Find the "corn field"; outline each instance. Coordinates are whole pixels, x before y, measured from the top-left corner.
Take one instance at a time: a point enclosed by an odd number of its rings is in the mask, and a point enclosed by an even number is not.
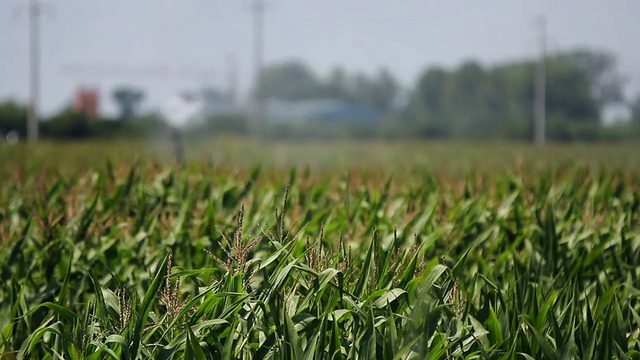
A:
[[[268,167],[194,161],[182,167],[145,159],[96,162],[76,170],[48,171],[12,164],[5,166],[0,187],[0,359],[620,359],[640,359],[640,178],[636,171],[602,163],[598,168],[586,165],[529,167],[512,164],[504,168],[444,175],[419,166],[385,167],[357,166],[318,170],[311,166]]]

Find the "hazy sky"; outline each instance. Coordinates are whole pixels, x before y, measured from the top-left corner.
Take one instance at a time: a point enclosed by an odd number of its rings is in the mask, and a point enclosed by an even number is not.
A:
[[[432,65],[455,66],[468,59],[477,59],[487,65],[536,54],[538,50],[535,17],[544,13],[548,20],[549,51],[585,46],[607,50],[618,56],[620,72],[629,78],[629,92],[640,90],[640,0],[560,0],[538,1],[503,0],[403,0],[394,2],[387,0],[270,0],[265,19],[265,61],[269,63],[294,58],[303,58],[319,75],[325,75],[336,65],[371,73],[384,65],[393,71],[406,86],[412,86],[419,72]],[[242,93],[247,91],[252,77],[250,0],[48,0],[42,20],[42,84],[41,105],[45,112],[56,111],[69,102],[77,86],[84,84],[99,87],[102,97],[101,109],[114,110],[109,93],[115,84],[135,84],[147,90],[146,108],[158,106],[174,93],[211,84],[225,89],[228,57],[236,57]],[[0,0],[0,99],[11,97],[26,101],[28,94],[28,44],[26,0]],[[215,75],[208,77],[163,78],[125,74],[118,77],[93,74],[72,74],[62,71],[64,66],[76,64],[98,67],[117,66],[121,69],[174,67],[211,70]]]

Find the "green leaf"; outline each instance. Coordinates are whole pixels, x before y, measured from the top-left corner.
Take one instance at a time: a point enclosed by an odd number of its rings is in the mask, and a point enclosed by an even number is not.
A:
[[[396,327],[395,318],[392,312],[390,307],[387,307],[386,319],[385,323],[386,325],[384,330],[385,338],[385,345],[384,343],[385,350],[384,354],[385,358],[389,359],[393,359],[395,354],[398,349],[399,344],[398,335],[398,331]]]
[[[144,328],[148,320],[148,315],[154,302],[158,299],[158,294],[164,282],[167,268],[167,263],[170,255],[167,253],[157,267],[155,275],[149,287],[146,292],[139,310],[136,315],[136,319],[133,331],[133,337],[131,343],[131,353],[132,359],[136,359],[138,355]]]
[[[489,308],[489,316],[487,320],[487,326],[489,330],[489,334],[494,344],[500,344],[504,341],[502,329],[492,305],[490,303]]]
[[[199,360],[206,360],[206,356],[197,339],[190,327],[187,327],[187,341],[185,345],[185,351],[183,359],[190,360],[194,359]]]
[[[530,316],[522,315],[521,317],[525,322],[533,333],[537,342],[542,350],[546,358],[551,359],[560,359],[559,355],[557,352],[547,340],[545,336],[536,329],[532,320]]]
[[[394,301],[402,296],[408,292],[399,288],[395,288],[384,292],[384,294],[379,297],[373,302],[372,306],[375,308],[383,308]]]
[[[45,302],[33,308],[22,317],[27,317],[31,315],[41,308],[47,308],[51,310],[58,315],[62,317],[66,320],[70,322],[74,320],[78,317],[74,312],[60,305],[53,303],[49,302]]]
[[[362,267],[362,271],[359,278],[357,283],[353,294],[358,298],[361,298],[364,293],[366,286],[370,279],[369,278],[371,274],[373,266],[373,257],[374,257],[377,240],[377,235],[374,233],[373,237],[366,255],[365,261]]]
[[[293,360],[294,359],[301,359],[302,357],[303,351],[299,341],[299,337],[294,324],[291,318],[286,310],[283,311],[285,332],[284,333],[284,340],[287,345]]]

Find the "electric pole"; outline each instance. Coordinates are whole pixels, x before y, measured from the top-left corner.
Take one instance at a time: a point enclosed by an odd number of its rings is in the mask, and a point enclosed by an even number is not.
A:
[[[261,76],[263,68],[264,54],[264,13],[266,9],[265,4],[263,0],[254,0],[252,5],[253,23],[253,44],[254,70],[255,86],[252,106],[255,130],[258,137],[263,137],[266,129],[265,108],[265,100],[260,87]]]
[[[37,0],[30,0],[29,7],[29,29],[30,59],[29,68],[30,90],[30,100],[27,123],[27,137],[29,141],[34,142],[38,140],[38,113],[40,78],[39,80],[40,52],[39,46],[40,40],[40,26],[39,21],[41,10],[40,5]]]
[[[546,45],[547,39],[546,22],[546,18],[543,16],[538,19],[537,24],[539,28],[539,32],[540,60],[539,58],[536,74],[535,98],[534,121],[534,143],[538,146],[545,144],[546,108]]]

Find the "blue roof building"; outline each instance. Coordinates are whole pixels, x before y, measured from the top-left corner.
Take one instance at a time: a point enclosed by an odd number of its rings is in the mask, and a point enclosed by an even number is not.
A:
[[[346,101],[337,99],[320,99],[297,101],[287,101],[272,99],[268,99],[265,104],[266,117],[268,122],[272,124],[279,123],[292,123],[299,124],[311,122],[319,122],[329,124],[352,124],[356,123],[363,124],[368,123],[373,125],[379,123],[382,119],[382,113],[376,109],[352,104]]]

